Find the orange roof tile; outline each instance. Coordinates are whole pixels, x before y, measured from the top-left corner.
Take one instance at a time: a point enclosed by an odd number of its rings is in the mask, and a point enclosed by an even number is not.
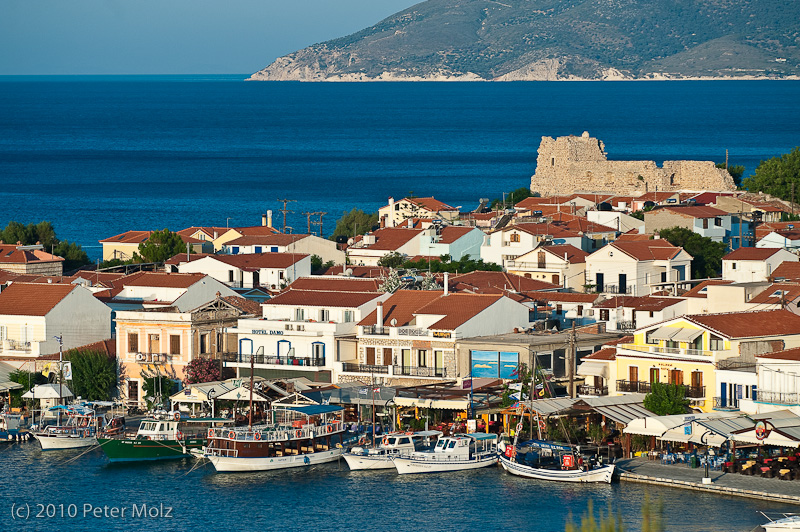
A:
[[[403,199],[433,212],[448,211],[456,211],[457,209],[438,200],[433,197],[416,197],[412,198],[405,198]]]
[[[201,273],[171,273],[149,272],[138,272],[118,280],[114,285],[123,286],[140,286],[153,287],[176,288],[188,288],[207,276]]]
[[[616,296],[595,305],[595,308],[630,308],[639,311],[659,311],[684,301],[679,298],[673,298],[644,296],[636,297],[624,296]]]
[[[250,226],[233,228],[238,232],[244,236],[260,236],[274,234],[281,234],[278,230],[272,227],[262,225],[260,226]],[[297,234],[294,236],[309,236],[306,234]]]
[[[451,244],[476,229],[472,227],[458,226],[446,226],[441,230],[439,243],[444,244]]]
[[[220,299],[237,308],[247,315],[262,316],[262,307],[260,303],[240,296],[225,296]]]
[[[784,261],[773,271],[770,277],[770,280],[777,281],[782,279],[788,281],[793,281],[797,282],[800,281],[800,262],[792,261]]]
[[[467,294],[457,293],[435,299],[423,307],[417,310],[415,314],[422,315],[428,314],[439,315],[445,316],[428,328],[432,329],[453,330],[462,325],[501,299],[502,295]]]
[[[310,235],[302,234],[291,234],[270,233],[264,234],[245,235],[225,243],[225,246],[248,246],[252,245],[275,246],[287,246],[305,238]]]
[[[391,251],[397,250],[422,232],[422,229],[398,228],[387,227],[373,231],[371,234],[376,237],[376,243],[368,246],[350,248],[352,253],[356,253],[358,249],[367,249]],[[355,239],[359,242],[363,242],[363,237]]]
[[[319,290],[296,290],[290,289],[282,292],[266,302],[265,305],[311,306],[350,308],[357,308],[379,297],[384,294],[377,292],[344,292],[336,290],[325,291]]]
[[[451,289],[457,291],[468,291],[478,293],[487,293],[488,289],[492,288],[500,291],[521,292],[558,289],[559,285],[504,272],[486,271],[474,271],[466,274],[450,275],[449,280]]]
[[[609,245],[640,261],[657,260],[668,260],[674,258],[681,252],[682,248],[674,246],[664,239],[656,239],[643,241],[634,240],[614,241]]]
[[[767,248],[745,247],[741,247],[723,256],[722,260],[744,260],[763,261],[782,250],[782,248]]]
[[[713,285],[725,285],[734,283],[730,280],[707,280],[700,283],[694,287],[690,290],[682,294],[681,297],[707,298],[707,295],[705,291],[708,286]]]
[[[64,258],[56,256],[39,249],[24,249],[24,247],[15,245],[0,244],[0,264],[25,264],[55,262],[63,262]]]
[[[587,303],[585,304],[595,303],[601,296],[598,294],[589,294],[569,292],[537,292],[529,294],[531,297],[539,301],[544,301],[578,303]]]
[[[308,254],[294,253],[279,253],[262,253],[227,255],[213,255],[211,258],[218,261],[243,270],[251,270],[269,268],[287,268],[309,256]]]
[[[615,360],[616,356],[616,348],[612,347],[606,347],[608,348],[603,348],[589,355],[586,355],[581,358],[581,360]]]
[[[45,316],[73,290],[79,287],[69,284],[38,284],[14,282],[0,292],[0,315]]]
[[[341,277],[330,275],[320,276],[316,276],[298,278],[289,285],[289,289],[294,290],[310,290],[329,291],[352,292],[377,292],[381,283],[378,279],[372,278]]]
[[[782,302],[789,302],[793,301],[800,296],[800,285],[796,284],[778,283],[773,283],[765,289],[755,296],[751,298],[750,303],[755,304],[779,304]]]
[[[676,206],[668,205],[654,208],[650,213],[657,213],[660,211],[667,211],[687,217],[696,219],[713,218],[730,215],[731,214],[713,207],[701,206]]]
[[[781,310],[695,315],[686,316],[685,319],[716,332],[721,335],[730,338],[743,338],[764,337],[800,334],[800,316],[786,310]]]
[[[396,320],[396,326],[404,326],[409,324],[414,318],[416,311],[434,300],[443,296],[443,292],[439,291],[407,290],[399,290],[390,296],[383,304],[383,325],[388,326],[392,325],[392,319]],[[363,326],[376,325],[377,315],[375,310],[357,324]]]
[[[327,276],[338,276],[364,278],[378,278],[388,275],[390,269],[378,266],[367,266],[345,265],[338,265],[325,269],[322,275]],[[350,271],[352,273],[347,276],[343,275],[345,271]]]
[[[572,264],[585,263],[585,259],[590,254],[569,244],[564,244],[562,245],[551,245],[540,248],[541,250],[549,253],[562,259],[566,256],[567,261]]]
[[[757,355],[755,355],[757,358],[770,359],[800,361],[800,347],[773,352]]]

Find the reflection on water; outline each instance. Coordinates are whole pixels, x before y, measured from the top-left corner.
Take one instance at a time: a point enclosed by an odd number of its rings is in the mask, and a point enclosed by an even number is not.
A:
[[[662,501],[668,531],[748,531],[764,520],[756,511],[796,511],[799,507],[629,483],[606,485],[576,485],[535,481],[511,476],[496,468],[438,475],[396,475],[391,471],[349,472],[344,461],[304,468],[260,473],[216,474],[210,466],[191,459],[145,463],[110,464],[97,449],[77,458],[77,451],[55,451],[43,453],[35,442],[0,446],[0,481],[7,489],[2,490],[2,522],[12,530],[84,530],[88,527],[107,530],[125,530],[157,525],[152,521],[83,517],[83,505],[125,507],[163,504],[174,508],[167,528],[183,530],[229,528],[276,530],[304,529],[326,531],[385,528],[391,530],[409,530],[424,527],[439,531],[490,530],[561,532],[571,515],[577,522],[591,499],[596,511],[611,509],[622,514],[628,530],[640,530],[641,503],[646,493]],[[77,504],[78,517],[8,522],[11,504]]]

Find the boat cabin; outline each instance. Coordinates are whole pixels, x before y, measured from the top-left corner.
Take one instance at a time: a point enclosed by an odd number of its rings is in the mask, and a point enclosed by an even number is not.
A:
[[[443,455],[447,455],[447,459],[453,458],[462,459],[471,459],[479,455],[497,452],[498,437],[494,434],[478,433],[471,434],[457,434],[452,436],[440,438],[437,442],[432,453]]]

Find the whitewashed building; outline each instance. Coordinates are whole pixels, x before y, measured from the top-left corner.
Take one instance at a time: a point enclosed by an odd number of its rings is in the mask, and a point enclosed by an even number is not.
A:
[[[266,287],[272,289],[279,289],[289,284],[299,277],[311,275],[311,260],[309,255],[296,253],[254,253],[235,255],[219,255],[207,256],[179,265],[178,268],[181,273],[204,273],[229,286],[237,288],[243,288]]]
[[[778,248],[762,248],[742,247],[724,256],[722,260],[722,275],[723,279],[741,283],[767,281],[777,267],[784,262],[798,262],[798,256],[784,249]]]

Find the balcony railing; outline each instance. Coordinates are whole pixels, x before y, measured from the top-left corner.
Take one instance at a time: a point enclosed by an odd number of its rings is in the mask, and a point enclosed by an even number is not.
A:
[[[618,321],[617,324],[617,330],[624,330],[628,331],[637,329],[636,328],[636,323],[633,321]]]
[[[389,335],[389,328],[382,326],[363,326],[363,334],[368,335]]]
[[[343,372],[364,373],[387,374],[389,373],[389,366],[368,364],[363,364],[343,362]]]
[[[699,398],[704,398],[706,394],[705,392],[706,388],[705,386],[684,386],[685,390],[685,397],[690,398],[698,399]]]
[[[405,336],[429,336],[430,332],[429,330],[418,328],[398,328],[398,335]]]
[[[800,405],[800,393],[789,393],[758,390],[758,396],[753,399],[758,402],[787,405]]]
[[[601,287],[595,287],[595,293],[621,294],[632,294],[634,286],[621,286],[613,284],[605,284]]]
[[[582,385],[578,387],[578,394],[581,395],[600,396],[604,396],[608,395],[608,386],[598,387],[586,385]]]
[[[714,397],[713,402],[714,406],[713,407],[714,410],[737,411],[739,410],[739,406],[734,403],[734,399],[727,397]]]
[[[645,393],[649,393],[651,390],[651,383],[642,381],[617,380],[617,391],[622,392]]]
[[[29,353],[32,351],[32,346],[31,342],[25,342],[9,339],[5,340],[8,349],[13,351],[17,351]],[[2,345],[1,341],[0,345]]]
[[[263,355],[240,354],[235,362],[250,364],[252,358],[254,364],[284,365],[289,366],[312,366],[316,367],[325,366],[325,357],[286,357]]]
[[[447,373],[446,368],[440,367],[420,367],[396,365],[394,367],[394,375],[429,377],[447,377]]]
[[[634,344],[618,344],[618,348],[648,353],[655,353],[667,355],[672,355],[713,357],[716,352],[710,351],[691,349],[686,349],[670,347],[664,347],[653,344],[642,345]]]

